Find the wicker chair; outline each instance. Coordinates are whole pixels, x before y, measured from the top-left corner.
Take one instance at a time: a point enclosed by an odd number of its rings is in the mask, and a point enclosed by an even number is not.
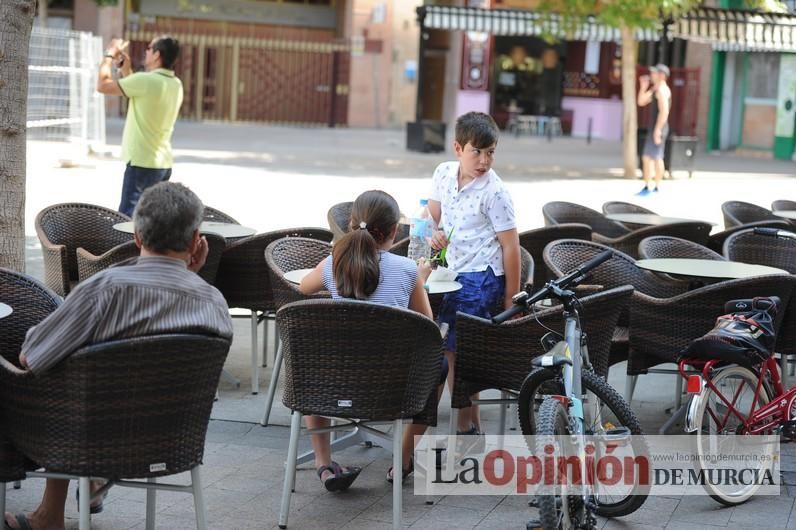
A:
[[[505,393],[518,392],[526,376],[533,368],[531,364],[532,359],[545,353],[540,344],[541,337],[551,329],[561,329],[563,306],[539,309],[535,314],[497,325],[479,317],[458,313],[456,322],[457,344],[455,378],[452,395],[452,408],[465,408],[473,404],[469,396],[486,389],[498,389]],[[581,320],[588,337],[590,359],[596,373],[607,378],[612,337],[620,314],[629,303],[634,288],[627,285],[581,297]],[[501,430],[505,427],[504,407],[500,418]]]
[[[327,213],[327,220],[330,228],[334,236],[334,240],[337,240],[349,231],[350,220],[353,201],[348,201],[335,204],[331,207],[329,209]]]
[[[638,249],[638,254],[640,258],[648,259],[661,258],[688,258],[718,260],[726,259],[720,254],[711,250],[705,246],[685,239],[669,236],[652,236],[643,239],[639,244]]]
[[[729,201],[722,204],[721,208],[724,220],[725,229],[754,222],[765,221],[780,221],[783,219],[777,216],[767,209],[757,205],[740,201]]]
[[[622,252],[636,258],[638,257],[638,245],[644,239],[651,236],[669,236],[682,238],[700,244],[706,244],[712,227],[709,223],[694,221],[674,223],[653,226],[649,226],[636,230],[617,238],[607,239],[603,239],[601,242],[606,245]]]
[[[111,249],[100,255],[96,256],[85,249],[81,247],[76,250],[78,273],[79,281],[83,281],[104,269],[126,262],[133,262],[140,254],[140,250],[134,241],[128,241]]]
[[[549,279],[550,273],[543,264],[543,251],[546,245],[552,241],[559,239],[576,239],[591,240],[592,234],[590,226],[579,223],[564,223],[525,231],[519,234],[520,246],[529,252],[535,265],[531,281],[534,287],[539,288]]]
[[[325,292],[312,295],[305,295],[300,292],[297,285],[290,282],[284,278],[284,273],[298,269],[313,268],[324,259],[331,254],[331,245],[327,242],[306,238],[296,237],[280,239],[269,244],[266,248],[264,253],[272,290],[275,310],[278,311],[282,306],[292,302],[310,299],[328,299],[330,295]],[[275,358],[273,370],[268,390],[264,414],[261,424],[267,427],[283,361],[283,346],[280,342]]]
[[[600,212],[578,204],[559,201],[545,203],[542,210],[546,226],[556,225],[566,223],[581,223],[590,226],[592,230],[592,239],[599,242],[603,240],[617,238],[630,232],[622,224],[609,220]]]
[[[76,251],[80,246],[93,255],[100,255],[117,246],[133,239],[132,234],[114,230],[113,225],[121,222],[130,221],[129,217],[118,212],[99,206],[80,203],[64,203],[47,207],[40,211],[35,218],[35,227],[42,249],[44,260],[45,283],[59,295],[66,296],[79,279]]]
[[[796,274],[796,241],[762,234],[755,234],[753,229],[747,229],[735,233],[728,237],[724,244],[724,256],[730,260],[776,267],[787,271],[792,274]],[[784,322],[777,340],[777,350],[782,356],[783,368],[789,355],[796,355],[796,296],[792,296],[789,304],[784,312]]]
[[[410,310],[358,301],[313,300],[294,303],[283,307],[276,314],[283,342],[286,378],[283,402],[292,411],[290,440],[279,521],[280,528],[286,528],[291,494],[295,481],[296,464],[313,458],[311,453],[297,458],[297,447],[302,415],[319,415],[350,420],[356,426],[370,422],[393,422],[392,437],[371,427],[366,432],[393,445],[393,469],[402,470],[401,447],[403,421],[424,414],[423,423],[435,425],[436,391],[440,376],[442,353],[442,342],[438,328],[431,320]],[[393,528],[401,528],[402,480],[395,480],[393,484]],[[335,439],[331,450],[345,447],[361,439],[362,429],[357,428],[353,435]]]
[[[636,213],[657,215],[657,213],[641,206],[626,202],[620,201],[607,201],[602,206],[602,212],[607,215],[609,214],[626,213]],[[629,230],[635,230],[647,226],[649,226],[635,223],[619,222]]]
[[[710,235],[707,244],[708,248],[718,253],[722,253],[724,244],[727,238],[736,232],[756,227],[765,227],[786,229],[789,230],[793,228],[793,225],[784,219],[779,218],[779,220],[759,221],[736,226],[724,230]]]
[[[408,250],[410,238],[406,237],[400,240],[396,240],[388,251],[394,254],[406,257],[408,256]]]
[[[210,233],[203,234],[207,241],[209,250],[204,266],[198,272],[199,276],[211,285],[215,284],[217,275],[219,268],[222,254],[226,246],[226,239],[218,234]]]
[[[267,267],[264,256],[265,248],[272,242],[285,237],[304,237],[329,242],[333,239],[332,233],[326,229],[309,227],[280,230],[259,234],[238,240],[225,248],[221,256],[215,285],[224,296],[230,308],[242,308],[250,311],[251,333],[252,393],[256,395],[259,391],[258,335],[257,328],[259,323],[275,314],[276,308]],[[263,347],[263,364],[265,366],[267,342],[267,326],[264,326]]]
[[[788,210],[792,211],[796,210],[796,201],[786,200],[776,200],[772,202],[771,207],[772,211],[777,211]]]
[[[44,374],[34,375],[0,359],[0,403],[9,428],[8,436],[19,450],[49,472],[79,477],[81,491],[89,491],[89,477],[104,477],[123,487],[133,478],[150,480],[135,484],[148,488],[147,527],[154,528],[156,477],[191,471],[192,486],[169,486],[168,489],[194,493],[198,529],[206,527],[199,468],[203,457],[205,438],[216,387],[230,344],[229,340],[211,336],[170,334],[112,341],[83,347]],[[80,528],[88,530],[90,495],[80,497]]]
[[[0,355],[12,364],[18,366],[18,357],[28,329],[41,321],[56,309],[61,304],[61,298],[48,288],[29,276],[0,267],[0,300],[12,307],[13,313],[0,320],[0,342],[3,346]],[[13,446],[7,436],[9,430],[2,408],[0,408],[0,514],[5,512],[5,496],[6,482],[18,481],[25,478],[24,457]]]
[[[229,215],[221,211],[211,207],[205,205],[204,210],[203,221],[216,222],[235,224],[239,225],[239,222]]]

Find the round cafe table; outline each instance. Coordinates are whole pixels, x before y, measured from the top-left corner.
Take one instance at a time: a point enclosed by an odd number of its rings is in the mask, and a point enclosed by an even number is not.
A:
[[[780,217],[786,218],[787,219],[796,220],[796,210],[774,210],[772,213]]]
[[[655,259],[641,259],[634,262],[638,267],[656,272],[700,278],[727,279],[736,279],[766,275],[788,275],[787,271],[773,267],[755,264],[718,260],[679,258],[657,258]]]
[[[199,230],[203,233],[214,233],[226,239],[238,238],[250,236],[255,234],[256,230],[252,228],[236,224],[210,221],[205,221],[201,223]],[[132,221],[119,223],[112,225],[115,230],[127,233],[134,233],[134,226]]]
[[[284,275],[285,279],[292,283],[296,284],[300,284],[302,279],[314,269],[310,268],[304,269],[298,269],[286,272]]]
[[[0,303],[0,319],[4,318],[10,315],[13,311],[12,307],[4,303]]]
[[[617,222],[637,224],[642,225],[657,226],[687,222],[707,222],[698,220],[685,218],[662,216],[656,214],[638,213],[613,213],[604,215],[606,218]]]

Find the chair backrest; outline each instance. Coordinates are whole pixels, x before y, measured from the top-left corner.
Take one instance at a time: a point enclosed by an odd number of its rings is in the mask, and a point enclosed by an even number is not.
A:
[[[66,251],[67,269],[71,281],[79,281],[75,251],[80,246],[96,256],[116,246],[133,239],[134,235],[113,229],[114,224],[131,220],[125,215],[101,206],[81,203],[63,203],[46,207],[37,214],[34,222],[37,234],[44,250],[55,245],[63,245]]]
[[[33,278],[21,273],[0,267],[0,301],[12,307],[12,313],[7,317],[0,319],[0,343],[2,347],[0,354],[13,364],[18,366],[18,356],[28,330],[39,323],[57,308],[61,302],[61,298],[51,290]]]
[[[580,223],[563,223],[525,231],[519,234],[520,246],[529,252],[533,259],[534,267],[532,283],[535,287],[541,287],[549,278],[549,273],[543,264],[543,251],[546,245],[552,241],[559,239],[576,239],[591,240],[592,231],[590,226]]]
[[[101,255],[96,256],[81,247],[76,250],[79,279],[80,283],[97,273],[107,268],[118,265],[134,263],[140,254],[140,250],[135,241],[128,241],[109,250]]]
[[[598,233],[606,237],[613,238],[623,235],[630,231],[619,223],[607,219],[602,213],[587,207],[578,204],[560,201],[553,201],[545,204],[542,209],[546,225],[553,225],[565,223],[581,223],[590,226],[594,233]]]
[[[9,364],[1,360],[0,374],[2,405],[9,427],[9,437],[19,450],[49,471],[112,478],[138,478],[172,474],[191,469],[202,462],[206,432],[218,382],[231,340],[208,335],[166,334],[112,341],[83,347],[47,372],[37,375],[15,371]]]
[[[740,201],[727,201],[721,205],[725,228],[728,228],[754,222],[772,220],[782,220],[782,218],[777,216],[767,209],[761,206],[746,202]]]
[[[652,214],[657,215],[657,213],[644,207],[631,203],[620,201],[607,201],[602,206],[602,210],[604,214],[625,213],[635,213]]]
[[[203,235],[206,239],[208,244],[209,250],[204,266],[198,272],[199,276],[213,286],[215,283],[219,268],[222,255],[226,245],[226,241],[224,237],[213,233],[204,233]]]
[[[288,408],[304,413],[382,421],[413,417],[424,410],[431,394],[439,382],[442,353],[442,340],[437,326],[433,321],[411,310],[359,301],[339,300],[309,300],[288,304],[278,311],[277,320],[283,344],[285,379],[283,402]]]
[[[218,222],[234,224],[241,224],[231,216],[221,211],[211,207],[205,205],[204,210],[203,221]]]
[[[726,259],[721,255],[715,252],[703,245],[684,239],[677,237],[660,235],[643,238],[638,246],[638,251],[639,257],[644,259],[665,258],[690,258],[699,259],[722,260]]]
[[[774,200],[771,205],[771,209],[774,211],[788,210],[792,211],[796,211],[796,201],[786,200]]]
[[[756,234],[753,229],[745,229],[737,232],[729,236],[724,243],[723,253],[726,258],[733,261],[771,266],[785,270],[792,274],[796,274],[796,241],[789,239],[766,235]]]
[[[327,213],[327,219],[330,228],[336,240],[349,231],[351,213],[353,205],[353,201],[348,201],[335,204],[330,207]]]
[[[712,227],[709,223],[696,221],[692,222],[689,221],[652,226],[648,226],[633,231],[619,238],[603,242],[608,245],[629,255],[635,259],[638,255],[638,246],[641,240],[648,237],[658,235],[678,237],[684,239],[700,244],[706,244]]]
[[[662,298],[673,296],[687,290],[688,282],[677,282],[664,279],[650,272],[637,267],[633,258],[615,249],[610,249],[614,252],[612,258],[593,270],[584,284],[602,285],[605,289],[626,285],[632,285],[636,290],[649,295]],[[544,251],[544,260],[546,265],[555,277],[561,277],[574,270],[579,266],[610,247],[598,243],[579,240],[559,240],[548,244]]]
[[[331,254],[331,247],[329,243],[313,239],[296,237],[278,239],[267,246],[264,253],[274,298],[274,305],[276,310],[288,303],[305,299],[328,298],[329,293],[321,293],[309,296],[302,294],[296,285],[284,278],[284,273],[294,270],[314,268],[324,259]]]
[[[408,256],[408,250],[410,239],[408,236],[399,240],[396,240],[388,251],[394,254],[406,257]]]
[[[761,221],[735,226],[710,235],[708,239],[707,246],[712,250],[719,253],[723,252],[724,243],[729,236],[739,231],[757,227],[764,227],[788,229],[792,229],[793,225],[781,218],[777,220]]]
[[[332,239],[332,233],[324,228],[300,227],[273,231],[254,235],[237,241],[226,247],[222,254],[215,285],[224,296],[229,306],[261,311],[275,311],[274,298],[270,277],[264,254],[266,248],[274,241],[288,237],[299,237],[315,239],[329,243]]]

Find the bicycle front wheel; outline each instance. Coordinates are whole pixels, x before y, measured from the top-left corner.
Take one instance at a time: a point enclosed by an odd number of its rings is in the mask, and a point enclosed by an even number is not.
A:
[[[584,434],[599,437],[618,427],[626,427],[632,436],[630,447],[635,455],[644,455],[648,453],[640,424],[627,402],[602,378],[593,372],[584,370],[582,374],[584,417]],[[545,368],[538,368],[528,375],[521,388],[518,400],[519,422],[524,435],[536,435],[536,418],[539,414],[545,397],[552,394],[560,395],[564,393],[560,372]],[[620,517],[634,512],[645,502],[650,486],[642,484],[627,485],[620,483],[610,487],[601,484],[594,492],[597,514],[606,517]]]
[[[695,444],[696,443],[697,458],[694,464],[695,469],[708,475],[713,468],[726,469],[729,465],[726,460],[715,461],[716,455],[727,455],[733,452],[732,446],[744,440],[729,438],[721,435],[747,435],[745,423],[751,413],[771,401],[772,397],[771,390],[767,384],[761,385],[761,392],[757,392],[759,377],[752,371],[739,365],[721,369],[711,381],[717,391],[707,385],[695,399],[699,399],[694,418],[694,423],[697,428]],[[703,483],[705,489],[716,501],[729,506],[738,505],[750,499],[760,487],[758,484],[743,484],[743,481],[729,481],[724,482],[707,480]],[[774,449],[772,445],[761,445],[764,453],[757,464],[739,463],[745,468],[754,467],[760,473],[770,468]]]
[[[578,528],[584,521],[586,514],[581,496],[565,494],[564,486],[556,484],[557,489],[553,495],[538,495],[538,506],[541,526],[543,530],[564,530]],[[567,412],[560,402],[548,396],[543,401],[538,412],[536,429],[536,455],[550,454],[546,451],[558,441],[564,442],[570,439],[571,430]],[[572,447],[562,448],[564,454],[572,454]]]

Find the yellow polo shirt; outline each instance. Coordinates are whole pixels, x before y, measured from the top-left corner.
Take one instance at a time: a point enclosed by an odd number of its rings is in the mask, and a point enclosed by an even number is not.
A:
[[[129,103],[122,141],[122,160],[134,166],[155,169],[172,168],[171,137],[183,98],[183,86],[172,70],[160,68],[147,72],[138,72],[118,80],[119,85],[125,96],[129,98]]]

